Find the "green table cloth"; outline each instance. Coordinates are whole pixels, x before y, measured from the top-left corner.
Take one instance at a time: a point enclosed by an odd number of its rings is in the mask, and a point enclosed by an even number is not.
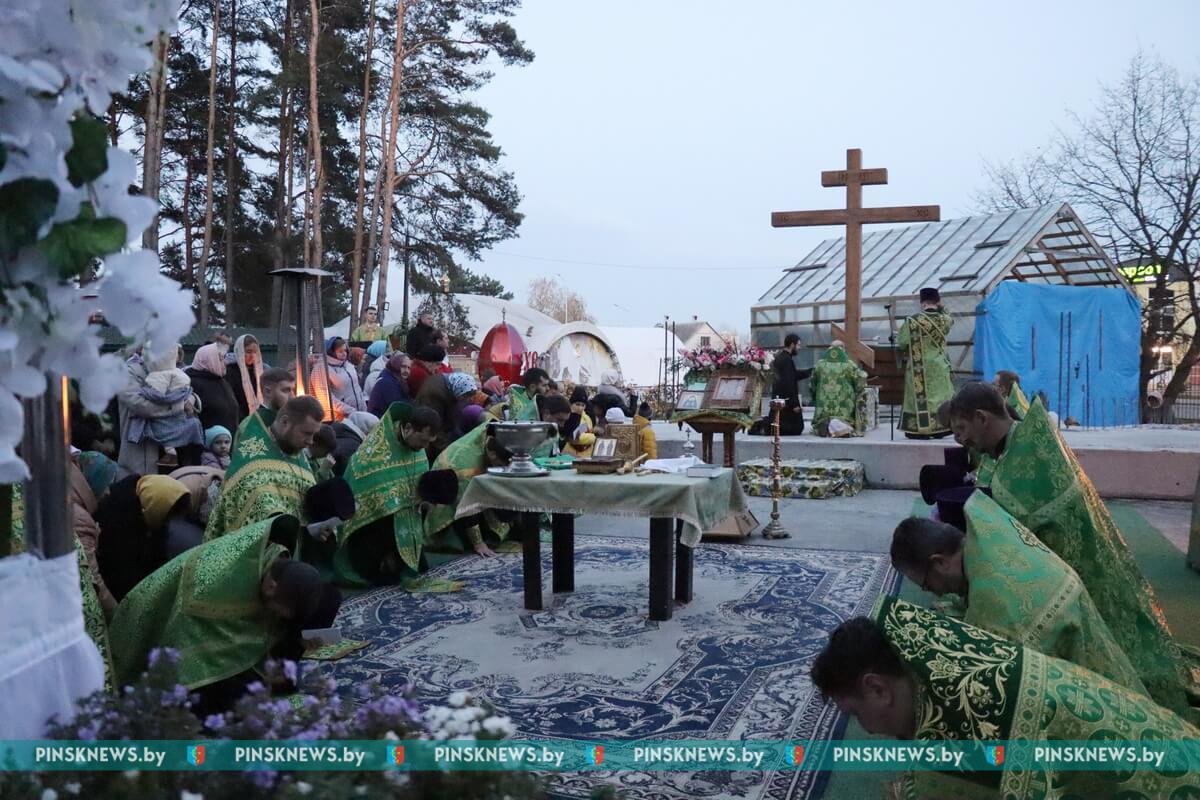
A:
[[[517,478],[485,474],[473,479],[458,507],[457,517],[475,515],[489,508],[531,512],[562,513],[577,515],[589,513],[644,518],[674,518],[684,522],[680,542],[692,548],[699,542],[703,532],[716,526],[730,514],[747,509],[745,497],[732,469],[727,468],[714,478],[689,478],[685,476],[653,473],[645,475],[581,475],[572,470],[553,472],[546,476]]]

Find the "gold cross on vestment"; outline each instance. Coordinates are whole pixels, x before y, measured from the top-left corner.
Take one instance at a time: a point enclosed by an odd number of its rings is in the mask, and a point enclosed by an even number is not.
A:
[[[846,186],[846,207],[842,209],[782,212],[773,212],[770,219],[773,227],[800,227],[844,224],[846,228],[845,247],[845,327],[831,324],[833,337],[843,341],[849,354],[868,367],[874,367],[874,351],[860,339],[861,307],[862,225],[896,222],[927,222],[940,220],[940,207],[936,205],[862,208],[862,186],[867,185],[882,185],[888,182],[887,169],[863,169],[861,149],[847,149],[847,169],[821,172],[822,187]]]

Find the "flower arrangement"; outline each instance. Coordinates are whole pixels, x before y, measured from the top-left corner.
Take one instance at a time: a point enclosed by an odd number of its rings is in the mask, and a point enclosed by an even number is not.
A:
[[[141,236],[159,211],[156,201],[128,192],[139,181],[133,155],[109,144],[105,118],[113,92],[125,91],[131,75],[152,67],[150,43],[160,32],[169,33],[177,26],[178,0],[25,0],[4,5],[4,24],[0,26],[0,238],[0,483],[28,479],[28,468],[14,451],[23,433],[23,409],[17,398],[36,398],[46,391],[48,372],[78,378],[81,402],[96,413],[124,386],[128,375],[117,355],[101,355],[101,341],[91,320],[98,314],[139,344],[148,341],[165,353],[192,326],[191,298],[160,273],[157,255],[139,248]],[[84,292],[79,283],[95,275]]]
[[[263,682],[250,685],[248,693],[229,711],[199,720],[190,709],[196,699],[178,681],[178,655],[166,649],[151,652],[149,668],[138,682],[115,694],[99,692],[80,701],[75,718],[68,723],[53,721],[46,738],[61,740],[325,740],[503,739],[515,733],[511,721],[463,691],[450,695],[447,706],[420,707],[406,691],[396,696],[375,683],[358,687],[352,699],[338,694],[333,678],[301,679],[304,696],[300,703],[272,696],[267,686],[282,679],[300,679],[296,662],[268,663]],[[441,798],[529,800],[544,797],[543,781],[534,774],[518,772],[351,772],[213,771],[183,772],[130,770],[82,772],[0,772],[0,797],[17,800],[119,797],[129,800],[155,799],[208,800],[380,797],[414,800]]]
[[[767,352],[753,344],[740,349],[732,343],[722,349],[708,348],[701,348],[694,350],[680,349],[678,365],[688,373],[707,373],[726,368],[748,368],[763,371],[767,364]]]

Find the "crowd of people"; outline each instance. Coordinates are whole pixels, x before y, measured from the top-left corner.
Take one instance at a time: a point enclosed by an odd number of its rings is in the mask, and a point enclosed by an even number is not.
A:
[[[1061,436],[1040,398],[1027,401],[1015,373],[1001,372],[993,383],[969,382],[938,407],[933,426],[948,427],[963,450],[947,453],[947,466],[926,467],[921,478],[924,498],[933,504],[930,516],[904,519],[895,530],[890,553],[894,567],[925,592],[943,598],[927,607],[884,596],[872,616],[849,620],[838,627],[811,668],[815,687],[872,733],[893,738],[993,742],[1009,740],[1186,739],[1200,738],[1200,690],[1196,678],[1196,654],[1173,639],[1153,589],[1140,571],[1114,519]],[[1072,796],[1169,797],[1193,792],[1199,776],[1186,768],[1120,773],[1065,771],[1027,762],[1002,771],[911,773],[912,797],[1031,796],[1032,786]]]
[[[123,685],[140,674],[153,647],[178,649],[186,686],[200,695],[199,709],[209,714],[234,702],[268,656],[294,658],[304,649],[303,632],[332,626],[345,588],[393,584],[410,591],[454,591],[462,585],[423,577],[429,548],[491,556],[510,531],[510,519],[496,511],[457,520],[456,507],[473,477],[511,457],[488,433],[487,423],[500,419],[555,422],[561,435],[542,456],[588,457],[597,438],[613,425],[631,426],[644,453],[656,452],[648,407],[622,389],[618,375],[607,374],[593,392],[584,386],[558,386],[543,369],[529,368],[512,387],[491,370],[477,376],[448,366],[447,339],[424,314],[394,351],[390,341],[325,340],[323,353],[309,357],[309,394],[298,396],[295,372],[265,364],[260,344],[252,336],[218,337],[196,349],[188,367],[174,346],[160,358],[136,351],[126,360],[131,385],[117,397],[112,426],[81,412],[74,427],[70,480],[85,602],[97,610],[87,617],[89,631],[107,658],[113,685]],[[382,334],[369,317],[355,336]]]

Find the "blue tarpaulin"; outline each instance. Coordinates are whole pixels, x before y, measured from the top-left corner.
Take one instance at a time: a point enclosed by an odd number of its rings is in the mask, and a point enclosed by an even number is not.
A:
[[[1045,394],[1048,408],[1064,420],[1069,416],[1088,427],[1137,424],[1141,317],[1139,301],[1124,288],[1053,286],[1007,281],[1000,283],[977,308],[975,368],[988,381],[998,370],[1012,370],[1020,375],[1022,388],[1031,401],[1039,391]]]

